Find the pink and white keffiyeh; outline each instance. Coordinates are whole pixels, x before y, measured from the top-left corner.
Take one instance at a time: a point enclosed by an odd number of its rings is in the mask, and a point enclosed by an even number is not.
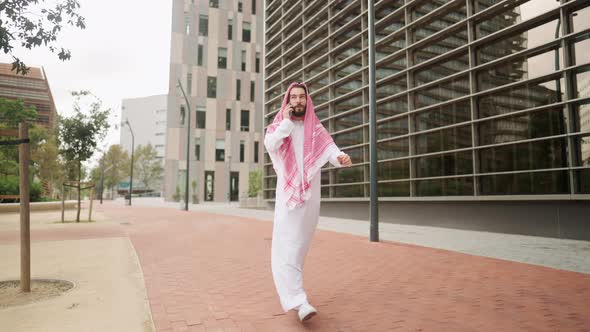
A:
[[[304,146],[303,150],[304,158],[304,162],[303,179],[301,176],[301,171],[298,169],[291,137],[284,138],[283,142],[277,151],[270,153],[277,176],[283,176],[284,180],[284,190],[288,198],[286,203],[288,208],[291,209],[302,206],[311,196],[310,185],[311,181],[324,164],[329,160],[328,150],[332,146],[336,147],[332,138],[328,132],[321,123],[315,113],[313,104],[307,88],[303,83],[291,83],[284,97],[281,108],[271,124],[267,128],[267,134],[273,133],[277,128],[283,119],[283,114],[282,110],[289,104],[290,96],[290,92],[294,85],[299,84],[304,85],[307,93],[306,110],[304,121]]]

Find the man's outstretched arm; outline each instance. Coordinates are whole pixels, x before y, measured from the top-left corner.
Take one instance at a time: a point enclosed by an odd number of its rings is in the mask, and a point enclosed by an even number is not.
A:
[[[329,162],[334,166],[337,167],[346,167],[351,166],[352,162],[349,156],[334,145],[330,150]]]

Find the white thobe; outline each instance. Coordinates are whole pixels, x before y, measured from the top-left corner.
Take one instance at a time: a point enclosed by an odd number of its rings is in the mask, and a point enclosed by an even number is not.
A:
[[[300,207],[289,210],[286,204],[288,198],[283,190],[284,186],[283,174],[277,174],[277,181],[273,230],[271,256],[271,264],[273,277],[280,300],[281,305],[285,312],[297,307],[307,302],[307,296],[303,288],[303,267],[305,258],[318,222],[321,196],[321,170],[311,179],[311,197]],[[272,134],[267,134],[264,141],[266,148],[271,154],[279,148],[285,137],[291,136],[297,165],[303,180],[303,170],[304,122],[284,119]],[[336,157],[343,153],[334,145],[333,145],[323,153],[328,153],[330,163],[337,167],[341,166]]]

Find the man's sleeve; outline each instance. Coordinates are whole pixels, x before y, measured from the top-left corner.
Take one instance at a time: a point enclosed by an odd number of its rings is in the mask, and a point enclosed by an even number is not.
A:
[[[338,160],[338,156],[342,155],[343,153],[335,144],[331,146],[330,147],[327,152],[329,153],[329,157],[328,159],[331,164],[335,167],[340,167],[342,166]]]
[[[289,136],[294,127],[294,123],[289,119],[283,119],[277,128],[273,133],[265,135],[264,143],[267,151],[272,152],[276,151],[280,147],[282,143],[284,138]]]

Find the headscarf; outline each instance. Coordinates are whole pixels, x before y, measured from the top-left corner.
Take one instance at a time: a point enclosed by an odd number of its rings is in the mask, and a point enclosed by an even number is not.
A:
[[[288,106],[290,98],[290,91],[296,85],[304,85],[306,92],[306,111],[304,119],[304,149],[303,147],[304,161],[303,179],[297,164],[291,136],[286,137],[278,150],[269,153],[273,162],[273,166],[278,176],[284,177],[284,189],[288,198],[286,204],[289,209],[293,209],[301,206],[311,197],[310,184],[313,178],[321,168],[329,160],[329,153],[325,153],[333,148],[337,148],[331,136],[321,123],[314,111],[314,107],[307,87],[302,83],[291,83],[284,97],[281,108],[271,124],[267,128],[267,134],[273,133],[277,128],[283,119],[283,110]]]

